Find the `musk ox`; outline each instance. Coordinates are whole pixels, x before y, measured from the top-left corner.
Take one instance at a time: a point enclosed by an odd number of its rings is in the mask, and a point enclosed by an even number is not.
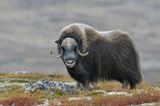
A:
[[[80,85],[84,87],[84,88],[88,88],[89,84],[93,84],[95,82],[109,80],[114,80],[118,81],[122,84],[122,88],[126,88],[130,87],[131,89],[135,88],[137,84],[141,82],[142,78],[142,75],[140,67],[139,58],[135,45],[129,34],[125,32],[120,30],[102,31],[98,31],[92,27],[85,24],[78,23],[74,23],[63,28],[61,32],[60,31],[59,39],[55,41],[57,44],[58,51],[59,55],[54,57],[61,57],[67,69],[70,76],[78,82],[77,85],[80,86]]]

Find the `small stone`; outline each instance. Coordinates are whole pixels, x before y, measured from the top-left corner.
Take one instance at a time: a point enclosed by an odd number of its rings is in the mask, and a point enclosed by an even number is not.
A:
[[[50,100],[46,99],[43,104],[36,105],[39,106],[49,106],[49,101]]]

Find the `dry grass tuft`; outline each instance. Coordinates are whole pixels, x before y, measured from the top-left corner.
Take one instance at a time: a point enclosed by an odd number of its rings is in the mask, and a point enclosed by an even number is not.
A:
[[[129,97],[123,96],[113,96],[105,98],[105,100],[102,100],[104,101],[100,103],[103,105],[107,104],[109,106],[119,106],[134,105],[146,103],[159,102],[160,102],[160,95],[140,95],[138,96]]]
[[[4,106],[32,106],[37,105],[42,103],[42,101],[40,101],[37,99],[30,97],[21,97],[17,96],[19,97],[13,97],[5,100],[1,100],[0,103],[1,104]]]
[[[0,78],[21,78],[25,79],[38,80],[45,80],[43,79],[48,80],[65,81],[73,81],[73,79],[72,79],[68,76],[60,74],[51,74],[41,73],[35,72],[33,73],[23,74],[19,74],[5,73],[0,73]]]

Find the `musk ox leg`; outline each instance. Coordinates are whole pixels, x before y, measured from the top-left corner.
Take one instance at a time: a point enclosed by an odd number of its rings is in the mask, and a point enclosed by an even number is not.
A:
[[[87,82],[82,84],[83,86],[83,90],[89,90],[89,83]]]
[[[77,82],[76,88],[78,89],[85,90],[90,90],[91,88],[89,85],[89,83],[83,83]]]
[[[133,89],[137,88],[136,87],[136,84],[130,84],[130,88]]]
[[[92,84],[91,86],[89,82],[84,82],[86,83],[82,83],[83,87],[83,90],[92,90],[93,88]]]
[[[91,85],[94,90],[95,87],[95,89],[99,88],[99,84],[98,86],[97,82],[92,82]]]
[[[122,87],[123,88],[129,88],[130,87],[130,83],[126,80],[124,82],[123,80]]]
[[[76,88],[79,89],[83,88],[82,87],[81,83],[79,82],[77,82]]]

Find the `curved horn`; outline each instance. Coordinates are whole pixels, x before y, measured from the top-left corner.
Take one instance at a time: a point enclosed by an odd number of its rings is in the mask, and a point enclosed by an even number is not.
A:
[[[88,50],[86,53],[81,53],[79,49],[80,48],[77,48],[78,52],[79,55],[83,57],[88,55],[89,54]]]
[[[59,55],[57,55],[57,56],[52,53],[52,52],[51,50],[51,55],[56,58],[60,58],[62,56],[62,52],[61,51]]]

